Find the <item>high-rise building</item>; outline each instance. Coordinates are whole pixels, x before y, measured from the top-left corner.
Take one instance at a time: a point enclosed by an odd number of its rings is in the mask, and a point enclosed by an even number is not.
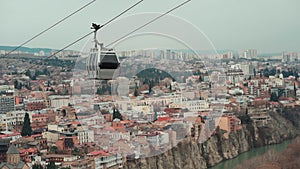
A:
[[[257,57],[257,50],[255,49],[248,49],[247,52],[247,58],[252,59],[258,58]]]
[[[245,77],[252,76],[254,75],[254,66],[250,63],[242,63],[244,64],[240,64],[240,69],[242,70]]]
[[[228,59],[233,59],[233,52],[232,51],[228,51],[227,55]]]
[[[118,83],[117,92],[118,92],[118,96],[128,96],[129,94],[129,79],[125,77],[118,77],[117,79]]]
[[[257,50],[255,49],[247,49],[249,50],[239,51],[239,57],[241,58],[252,59],[256,59],[258,57],[257,52]]]
[[[6,112],[13,111],[15,108],[15,101],[14,90],[14,86],[12,85],[1,85],[0,88],[0,114],[5,114]]]
[[[282,62],[290,62],[291,60],[290,54],[283,52],[282,55]]]

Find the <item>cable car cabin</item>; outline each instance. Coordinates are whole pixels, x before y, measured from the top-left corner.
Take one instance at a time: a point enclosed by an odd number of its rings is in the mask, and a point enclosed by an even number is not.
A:
[[[113,77],[115,71],[119,66],[120,64],[117,56],[115,51],[111,50],[103,50],[99,51],[98,48],[92,48],[90,52],[89,56],[87,59],[87,67],[88,75],[90,79],[105,80],[111,80]]]
[[[100,61],[100,57],[98,53],[98,48],[91,48],[90,51],[88,58],[86,60],[86,66],[88,73],[88,78],[91,79],[96,79],[97,75],[98,67],[98,65]]]

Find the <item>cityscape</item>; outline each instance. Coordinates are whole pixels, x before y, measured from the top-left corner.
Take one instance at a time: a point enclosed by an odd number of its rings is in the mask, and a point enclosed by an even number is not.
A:
[[[258,57],[256,49],[251,49],[238,53],[228,52],[223,54],[209,55],[192,54],[169,50],[159,50],[119,52],[122,65],[119,72],[114,74],[117,78],[107,81],[98,81],[86,79],[86,71],[76,71],[76,66],[72,69],[76,61],[75,52],[67,52],[54,59],[42,61],[34,54],[16,52],[17,58],[2,58],[1,69],[0,125],[1,129],[1,167],[17,164],[29,168],[35,165],[48,166],[53,164],[62,168],[122,168],[129,162],[136,159],[155,156],[164,153],[177,145],[183,140],[187,138],[194,142],[203,143],[221,129],[224,138],[229,139],[231,134],[240,131],[243,125],[251,122],[260,127],[267,126],[273,119],[271,112],[298,107],[300,94],[298,89],[299,81],[298,53],[292,52],[283,52],[281,56]],[[26,132],[24,128],[26,116],[29,120],[30,133]],[[171,63],[170,68],[164,61]],[[77,64],[84,61],[78,59]],[[290,137],[288,132],[284,137]],[[134,75],[138,70],[143,70]],[[8,51],[1,51],[3,54]],[[177,65],[175,69],[172,65]]]
[[[126,1],[104,0],[76,1],[67,0],[39,1],[30,0],[26,1],[2,1],[0,7],[2,24],[0,30],[0,169],[246,169],[298,169],[300,165],[300,81],[299,18],[297,2],[274,1],[268,0],[239,1],[235,0],[219,1],[167,0],[130,0]]]

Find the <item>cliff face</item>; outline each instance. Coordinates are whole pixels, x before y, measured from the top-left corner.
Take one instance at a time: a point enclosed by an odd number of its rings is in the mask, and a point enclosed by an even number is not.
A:
[[[225,139],[223,136],[222,131],[218,130],[209,140],[202,144],[192,141],[188,138],[180,143],[175,147],[161,155],[132,161],[126,163],[124,168],[129,169],[190,169],[211,167],[224,160],[233,158],[237,156],[241,153],[249,150],[254,147],[258,147],[270,144],[280,143],[285,140],[295,137],[299,132],[299,128],[295,127],[289,120],[280,115],[280,113],[271,113],[272,120],[268,124],[263,127],[257,127],[254,123],[243,126],[243,129],[229,135],[229,139]]]

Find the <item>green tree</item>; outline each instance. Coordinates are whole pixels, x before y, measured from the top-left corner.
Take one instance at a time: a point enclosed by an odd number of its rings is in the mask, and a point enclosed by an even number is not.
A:
[[[72,155],[77,156],[81,155],[80,154],[80,152],[78,148],[76,146],[72,151]]]
[[[153,122],[157,121],[158,117],[158,115],[156,111],[154,113]]]
[[[50,148],[50,152],[55,153],[59,152],[58,151],[58,150],[57,146],[51,146]]]
[[[153,83],[152,79],[149,84],[149,95],[152,91]]]
[[[297,89],[295,83],[294,84],[294,97],[296,97],[297,93]]]
[[[276,93],[272,92],[271,94],[270,101],[272,101],[277,102],[279,98],[279,97]]]
[[[52,161],[50,162],[49,162],[46,168],[49,169],[57,169],[57,167],[53,161]]]
[[[44,167],[40,164],[33,164],[32,169],[44,169]]]
[[[26,76],[31,77],[31,73],[30,70],[27,69],[25,73]]]
[[[252,122],[252,120],[248,114],[240,116],[237,117],[241,120],[241,124],[251,124]]]
[[[32,129],[30,125],[30,121],[29,114],[27,113],[25,113],[25,115],[22,128],[21,135],[22,136],[31,136],[32,134]]]
[[[137,96],[135,97],[139,96],[138,87],[136,82],[135,85],[134,96]]]
[[[42,74],[49,76],[50,74],[50,73],[47,68],[44,68]]]
[[[48,90],[55,93],[55,91],[52,87]]]
[[[298,80],[299,76],[298,71],[294,71],[295,80]]]
[[[15,80],[14,83],[14,88],[20,90],[22,89],[22,83],[18,82],[18,80]]]
[[[134,91],[134,96],[137,96],[135,97],[139,96],[139,93],[136,87]]]
[[[113,120],[117,118],[118,119],[123,120],[122,116],[118,109],[114,109],[113,112]]]
[[[14,88],[17,89],[18,89],[19,84],[17,80],[15,80],[14,83]]]
[[[29,83],[24,85],[26,86],[24,87],[28,90],[31,90],[31,84]]]

